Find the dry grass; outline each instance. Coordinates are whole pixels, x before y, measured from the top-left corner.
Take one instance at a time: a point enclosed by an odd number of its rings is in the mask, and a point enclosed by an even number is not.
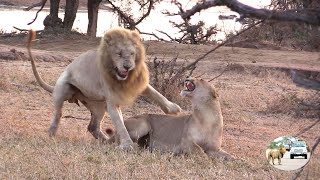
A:
[[[265,160],[264,154],[268,144],[277,137],[285,135],[295,135],[316,122],[320,118],[316,116],[297,116],[293,113],[296,101],[311,102],[312,107],[306,106],[304,112],[311,110],[314,104],[310,97],[314,97],[316,92],[297,87],[291,82],[287,73],[278,68],[267,68],[263,66],[244,65],[239,63],[213,82],[220,95],[225,124],[223,142],[223,148],[241,160],[226,162],[216,159],[209,159],[205,156],[198,154],[187,156],[173,156],[169,154],[151,153],[145,150],[138,150],[127,153],[117,151],[114,145],[102,145],[89,134],[86,129],[91,115],[83,106],[78,107],[74,104],[65,103],[63,117],[55,140],[48,138],[47,131],[52,113],[51,97],[36,84],[28,61],[0,61],[0,161],[0,179],[7,179],[291,179],[297,171],[290,172],[280,171],[271,167]],[[45,80],[53,84],[68,62],[58,61],[60,62],[38,62],[39,70]],[[140,99],[134,106],[123,108],[124,118],[141,113],[162,113],[159,108]],[[208,79],[220,73],[225,64],[218,61],[214,62],[205,60],[198,65],[197,74],[205,73],[201,78]],[[318,179],[320,163],[320,151],[318,146],[306,168],[301,174],[301,178]],[[320,125],[319,123],[300,135],[312,146],[319,133]],[[236,57],[242,57],[241,53],[245,52],[245,57],[255,58],[258,62],[264,60],[249,51],[238,49],[234,50],[228,49],[229,58]],[[204,51],[205,46],[189,46],[196,50],[185,52],[180,48],[181,54],[193,53]],[[109,127],[111,122],[107,116],[101,128]],[[289,57],[291,53],[276,51],[275,54]],[[218,51],[216,55],[218,60],[222,56]],[[290,114],[286,112],[291,108]],[[226,49],[221,52],[225,53]]]
[[[0,165],[1,171],[1,177],[7,179],[155,179],[190,179],[217,178],[221,179],[266,178],[270,177],[268,171],[273,171],[270,167],[265,165],[257,167],[246,161],[224,162],[217,159],[210,159],[205,156],[196,155],[188,156],[173,156],[170,154],[150,153],[144,150],[127,153],[117,151],[114,146],[106,146],[95,141],[88,140],[84,141],[71,138],[60,138],[55,141],[42,136],[37,133],[31,134],[21,132],[13,135],[3,136],[0,142],[1,146],[1,161]],[[288,173],[274,172],[276,178]]]

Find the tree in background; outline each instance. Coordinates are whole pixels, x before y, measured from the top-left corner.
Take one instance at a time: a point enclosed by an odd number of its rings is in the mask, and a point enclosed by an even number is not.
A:
[[[94,37],[96,36],[97,28],[98,16],[99,6],[102,0],[88,0],[87,6],[88,12],[88,22],[87,35],[89,36]]]
[[[183,19],[181,23],[170,21],[174,28],[178,28],[180,33],[182,33],[181,37],[172,37],[165,32],[161,31],[158,31],[163,34],[164,34],[173,41],[175,41],[179,43],[190,44],[202,44],[207,43],[210,41],[212,41],[212,37],[217,34],[217,28],[216,26],[206,27],[204,22],[200,21],[194,24],[190,22],[190,18],[186,18],[182,16],[179,16]],[[183,7],[181,3],[176,0],[172,0],[171,3],[175,5],[179,10],[179,12],[178,13],[174,13],[167,11],[163,13],[167,15],[170,16],[180,15],[184,13],[185,13],[185,9],[183,9]]]
[[[65,13],[64,19],[62,22],[62,19],[58,17],[60,0],[50,0],[50,14],[46,16],[46,17],[43,22],[45,29],[52,29],[54,30],[63,29],[67,31],[71,31],[76,15],[78,8],[79,4],[79,0],[66,0]],[[42,3],[42,7],[40,10],[43,8],[47,1],[48,0],[43,0]]]
[[[145,18],[149,16],[151,12],[154,8],[157,3],[161,2],[161,0],[106,0],[111,6],[112,10],[117,13],[119,17],[119,24],[124,26],[125,28],[130,29],[132,30],[137,29],[137,25],[141,23]]]
[[[132,29],[136,29],[136,26],[142,22],[151,12],[154,8],[155,4],[162,0],[122,0],[118,1],[114,0],[105,0],[112,6],[108,8],[118,14],[119,18],[119,23],[123,25],[125,28]],[[66,0],[65,13],[64,20],[58,17],[59,8],[60,0],[50,0],[50,14],[45,18],[43,22],[46,30],[54,30],[54,31],[62,29],[66,31],[71,31],[76,15],[79,5],[79,0]],[[99,7],[102,1],[103,0],[87,0],[88,18],[88,22],[87,35],[92,37],[96,37],[98,15]],[[43,0],[39,3],[36,3],[25,9],[25,10],[29,10],[37,6],[41,6],[40,10],[36,14],[35,19],[28,24],[32,24],[36,19],[38,14],[43,8],[48,0]],[[138,11],[134,11],[133,7],[138,8]]]

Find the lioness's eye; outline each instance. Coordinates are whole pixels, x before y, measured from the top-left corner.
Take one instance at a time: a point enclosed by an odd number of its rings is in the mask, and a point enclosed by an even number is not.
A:
[[[122,53],[120,52],[116,54],[118,55],[117,56],[121,57],[122,55]]]
[[[133,54],[135,53],[131,52],[131,56],[135,55]]]

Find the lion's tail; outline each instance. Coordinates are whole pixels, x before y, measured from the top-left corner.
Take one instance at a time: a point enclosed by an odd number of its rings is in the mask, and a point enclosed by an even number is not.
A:
[[[34,40],[36,35],[35,31],[31,30],[29,30],[29,35],[27,45],[28,52],[32,67],[33,73],[37,81],[42,88],[51,93],[53,92],[54,88],[54,86],[52,86],[46,83],[40,76],[36,68],[36,67],[31,51],[31,46],[32,40]]]

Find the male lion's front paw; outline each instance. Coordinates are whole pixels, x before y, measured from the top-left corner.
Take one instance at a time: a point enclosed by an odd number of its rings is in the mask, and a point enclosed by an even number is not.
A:
[[[131,141],[126,141],[124,142],[123,142],[118,146],[116,148],[122,151],[130,151],[134,150],[134,143]]]
[[[162,108],[163,111],[167,114],[177,114],[181,112],[182,111],[179,105],[175,104],[176,103],[169,102],[165,108]]]

